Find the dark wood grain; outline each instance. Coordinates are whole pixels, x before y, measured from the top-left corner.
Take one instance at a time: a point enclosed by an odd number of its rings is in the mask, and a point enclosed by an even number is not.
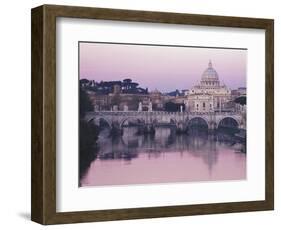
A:
[[[265,87],[266,97],[265,102],[266,100],[265,123],[265,131],[266,129],[265,138],[265,168],[266,172],[265,173],[266,185],[265,189],[266,201],[270,204],[272,209],[274,209],[274,21],[272,20],[266,28],[266,42],[265,63],[265,67],[266,83]]]
[[[32,143],[31,147],[32,152],[31,157],[32,164],[31,165],[31,219],[43,224],[43,207],[44,209],[43,196],[44,198],[43,192],[44,188],[43,187],[43,7],[35,9],[32,13],[32,23],[31,27],[32,37],[32,45],[31,49],[32,55],[31,59],[32,67],[32,71],[31,75],[32,79],[31,96],[32,103],[31,112],[31,121],[32,137],[31,139]]]
[[[232,17],[187,14],[122,10],[66,6],[45,5],[32,9],[32,132],[32,195],[31,216],[32,220],[42,224],[51,224],[132,219],[205,214],[225,213],[264,210],[272,210],[274,206],[274,91],[274,84],[273,71],[274,61],[273,20],[267,19]],[[262,201],[257,201],[226,203],[191,205],[122,209],[94,211],[70,212],[56,213],[56,21],[56,17],[64,17],[128,21],[137,22],[160,23],[230,27],[262,29],[266,31],[266,109],[266,149],[265,153],[266,161],[266,185],[265,189],[266,199]]]

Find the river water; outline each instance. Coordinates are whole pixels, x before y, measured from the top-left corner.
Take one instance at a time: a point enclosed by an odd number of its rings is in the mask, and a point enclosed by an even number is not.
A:
[[[109,130],[104,130],[100,133],[98,141],[99,150],[96,159],[91,162],[80,180],[80,186],[94,186],[117,185],[140,184],[163,183],[190,182],[227,180],[241,180],[246,179],[246,160],[245,145],[237,142],[233,135],[225,132],[219,132],[215,135],[211,135],[205,130],[191,132],[189,135],[177,135],[172,132],[170,128],[157,128],[155,135],[136,135],[137,127],[128,127],[124,129],[124,133],[122,137],[116,138],[109,137]]]

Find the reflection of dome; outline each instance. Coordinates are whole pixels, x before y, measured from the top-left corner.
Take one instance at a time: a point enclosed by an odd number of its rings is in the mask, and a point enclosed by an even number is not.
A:
[[[213,62],[209,61],[208,68],[203,72],[201,80],[201,85],[219,85],[219,79],[218,74],[214,68],[213,69],[212,63]]]

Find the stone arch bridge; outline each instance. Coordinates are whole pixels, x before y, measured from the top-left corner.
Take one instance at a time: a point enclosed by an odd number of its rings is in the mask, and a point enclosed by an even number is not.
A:
[[[117,129],[122,130],[125,125],[130,121],[138,121],[139,125],[153,130],[158,126],[167,126],[176,127],[178,130],[183,131],[187,130],[188,126],[193,124],[199,121],[207,126],[209,130],[215,130],[221,125],[227,125],[229,124],[239,129],[246,129],[246,117],[240,112],[204,112],[206,113],[198,112],[177,112],[155,111],[94,111],[92,112],[87,112],[84,119],[88,122],[94,122],[96,125],[100,125],[101,121],[106,122],[111,129]]]

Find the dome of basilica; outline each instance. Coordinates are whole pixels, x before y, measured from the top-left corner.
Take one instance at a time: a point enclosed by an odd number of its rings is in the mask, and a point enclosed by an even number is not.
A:
[[[218,75],[216,71],[212,66],[212,62],[210,61],[209,60],[208,68],[203,72],[202,77],[202,81],[219,81],[219,79]]]

